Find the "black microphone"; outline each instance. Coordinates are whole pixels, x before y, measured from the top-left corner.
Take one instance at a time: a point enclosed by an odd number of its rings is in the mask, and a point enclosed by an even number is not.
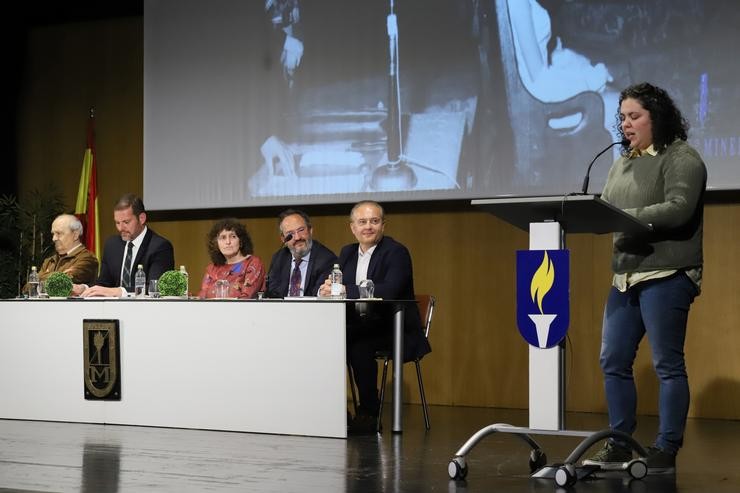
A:
[[[588,184],[589,186],[590,172],[592,167],[596,160],[603,154],[614,146],[617,145],[629,145],[629,140],[625,138],[620,141],[611,143],[605,148],[596,155],[589,165],[585,176],[583,181],[582,190],[582,194],[587,194]]]
[[[288,235],[284,237],[283,241],[283,245],[284,244],[292,240],[293,239],[293,235],[294,234],[290,233]]]

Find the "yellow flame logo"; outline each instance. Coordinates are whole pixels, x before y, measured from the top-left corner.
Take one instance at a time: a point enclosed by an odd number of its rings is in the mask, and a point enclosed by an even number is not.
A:
[[[555,275],[553,263],[549,258],[546,250],[541,264],[533,276],[530,288],[530,292],[532,301],[537,303],[541,314],[544,313],[542,307],[542,301],[544,297],[550,290],[554,282]]]

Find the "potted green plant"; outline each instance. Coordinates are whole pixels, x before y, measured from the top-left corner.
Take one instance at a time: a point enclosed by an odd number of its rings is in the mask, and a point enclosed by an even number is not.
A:
[[[69,276],[62,272],[55,272],[50,274],[45,281],[45,288],[46,292],[50,298],[68,297],[72,293],[73,283]]]
[[[0,298],[8,298],[19,296],[31,266],[39,266],[45,258],[54,253],[54,247],[50,231],[52,222],[56,216],[67,210],[61,193],[55,183],[49,183],[44,188],[31,190],[20,199],[13,195],[0,195]]]
[[[186,296],[187,286],[187,280],[184,274],[178,270],[170,270],[165,272],[160,276],[158,284],[159,288],[160,296],[165,297],[170,296],[181,297]]]

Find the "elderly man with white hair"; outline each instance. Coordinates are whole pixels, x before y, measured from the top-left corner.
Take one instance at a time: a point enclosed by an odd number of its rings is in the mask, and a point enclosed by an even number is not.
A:
[[[62,272],[68,275],[75,284],[93,284],[98,274],[98,260],[94,254],[87,250],[80,240],[84,229],[78,218],[70,214],[61,214],[54,219],[51,229],[52,237],[56,253],[44,260],[40,270],[40,280],[45,280],[52,272]]]

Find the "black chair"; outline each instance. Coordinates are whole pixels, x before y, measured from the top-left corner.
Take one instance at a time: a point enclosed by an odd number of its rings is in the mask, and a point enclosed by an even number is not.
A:
[[[424,330],[425,337],[428,339],[430,329],[436,301],[434,296],[426,294],[420,294],[415,296],[418,304],[419,312],[422,318],[422,326]],[[392,358],[392,351],[379,351],[375,353],[377,359],[382,359],[384,363],[383,370],[380,397],[380,405],[378,419],[378,427],[380,430],[380,425],[382,418],[384,400],[387,377],[388,365]],[[415,365],[426,431],[430,429],[430,423],[428,407],[425,394],[422,377],[420,363],[421,358],[415,358],[409,361],[404,361],[404,363],[413,361]]]
[[[424,335],[428,339],[430,329],[436,301],[435,296],[424,294],[420,294],[415,297],[418,304],[419,311],[422,318],[422,326],[424,330]],[[385,350],[383,351],[377,351],[375,355],[376,359],[382,359],[384,364],[382,378],[380,398],[380,405],[378,417],[378,429],[380,431],[387,378],[388,365],[392,358],[392,350]],[[429,413],[423,383],[420,365],[421,358],[417,358],[403,362],[405,363],[413,361],[415,364],[426,431],[430,429],[430,424]],[[353,371],[349,363],[347,367],[354,411],[357,413],[358,406]]]
[[[422,326],[424,330],[425,337],[428,338],[435,306],[436,300],[434,296],[425,294],[415,295],[422,318]],[[381,382],[380,403],[378,418],[378,429],[381,429],[382,416],[385,393],[385,389],[387,381],[388,364],[392,359],[392,351],[388,350],[376,351],[376,358],[383,360],[383,370]],[[430,430],[430,423],[428,407],[426,399],[421,371],[420,362],[421,358],[415,358],[415,359],[403,362],[406,363],[413,361],[415,365],[426,430]],[[352,377],[351,369],[349,369],[352,388],[353,401],[356,409],[357,405]]]

